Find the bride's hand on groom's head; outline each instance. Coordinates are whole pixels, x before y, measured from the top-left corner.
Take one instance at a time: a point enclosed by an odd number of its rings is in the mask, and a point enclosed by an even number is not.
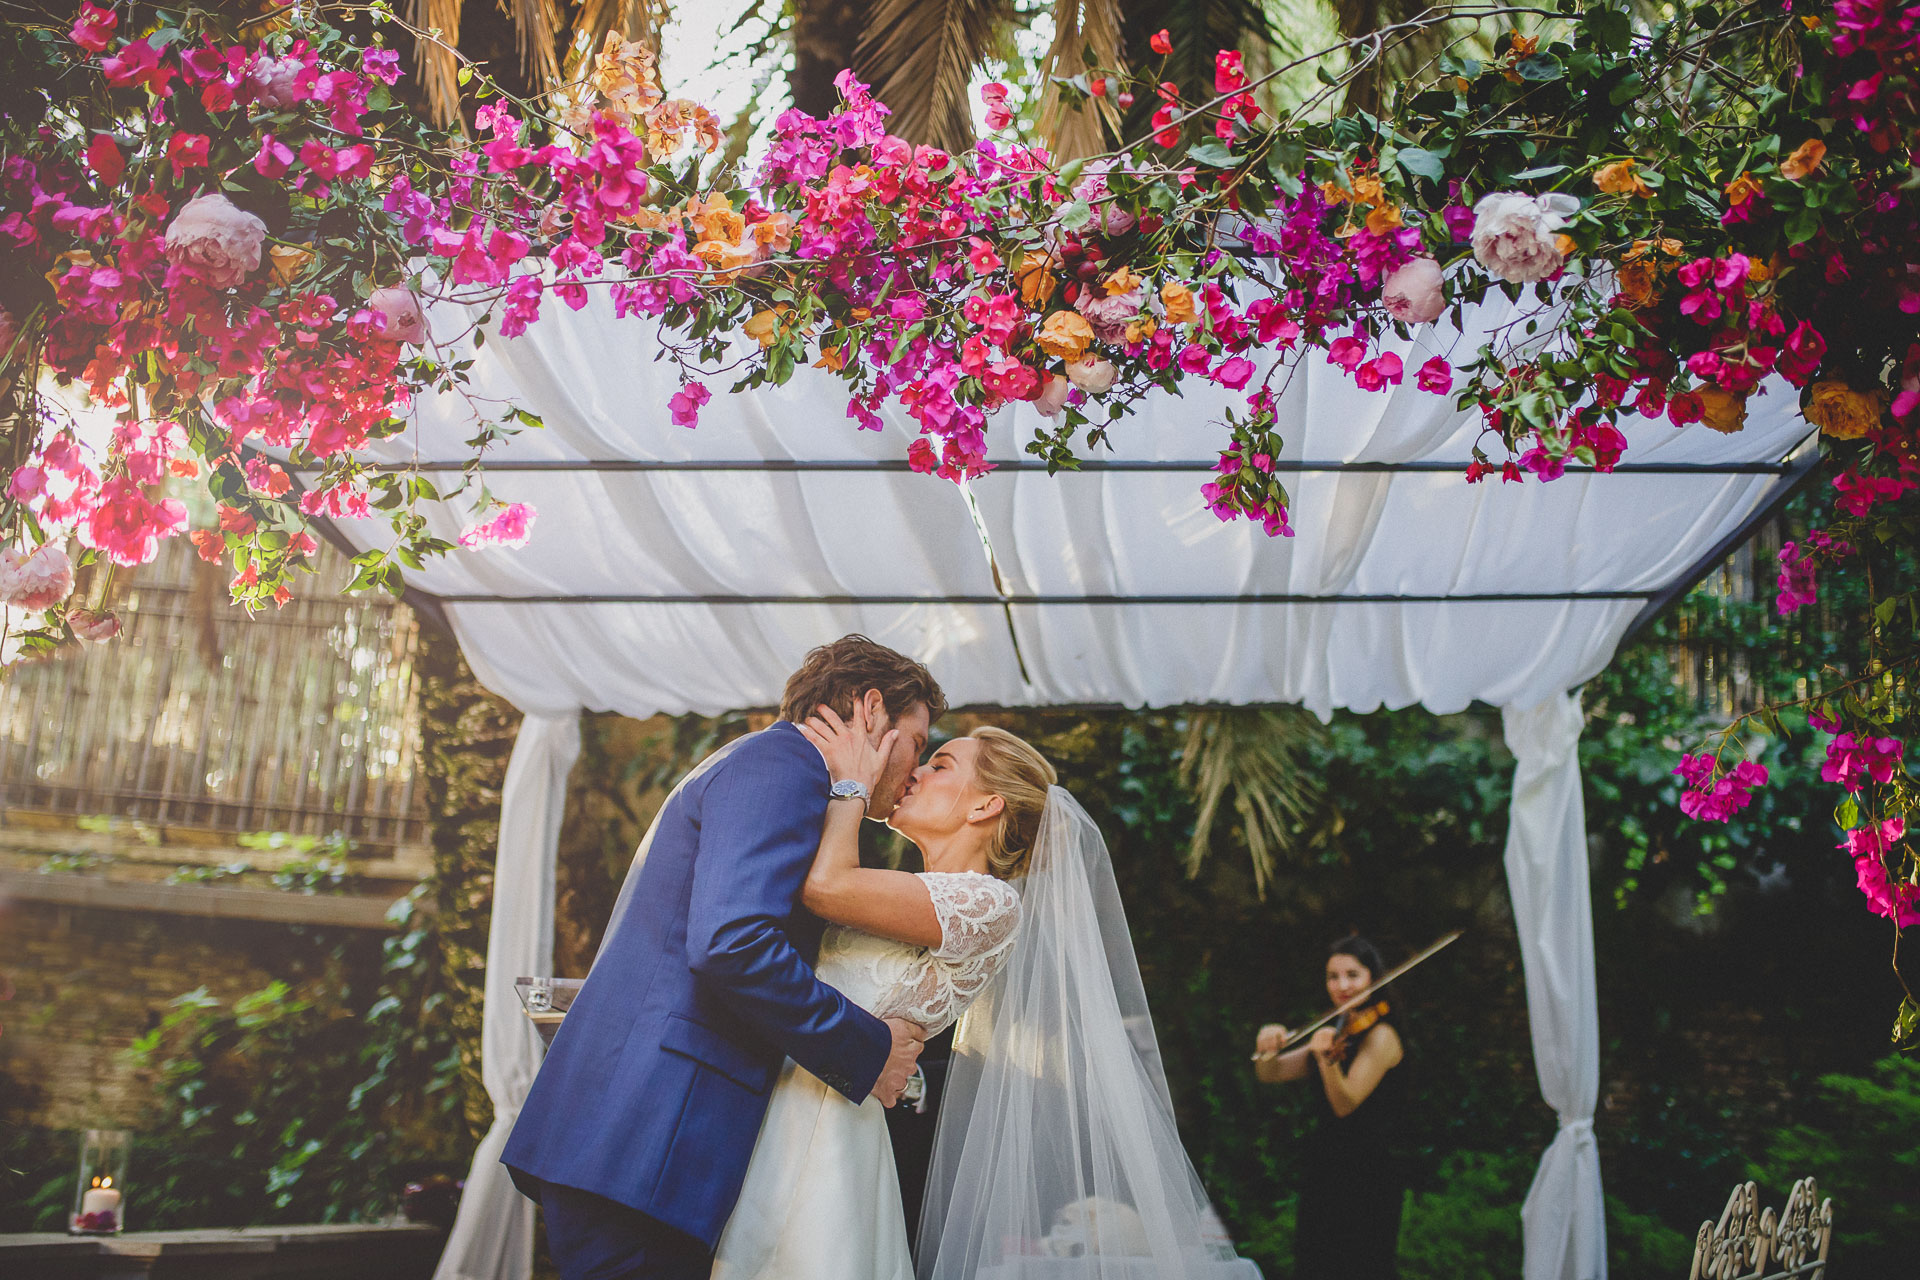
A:
[[[858,780],[872,790],[877,785],[898,735],[898,730],[888,729],[877,746],[870,739],[870,725],[863,702],[855,701],[852,721],[844,719],[829,706],[823,705],[799,729],[822,753],[833,781]]]

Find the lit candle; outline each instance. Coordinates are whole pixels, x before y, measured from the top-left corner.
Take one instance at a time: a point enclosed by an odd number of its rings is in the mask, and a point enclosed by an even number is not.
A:
[[[98,1213],[108,1213],[116,1216],[122,1199],[121,1191],[111,1186],[112,1178],[108,1176],[94,1179],[94,1185],[82,1194],[82,1216]]]

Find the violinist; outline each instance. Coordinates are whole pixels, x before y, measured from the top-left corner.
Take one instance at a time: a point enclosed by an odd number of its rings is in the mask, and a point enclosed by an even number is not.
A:
[[[1317,1121],[1305,1145],[1298,1210],[1294,1274],[1298,1280],[1387,1280],[1397,1277],[1397,1245],[1406,1179],[1393,1148],[1401,1123],[1401,1080],[1394,1072],[1403,1062],[1404,1048],[1394,1024],[1391,1000],[1377,994],[1344,1014],[1335,1025],[1319,1029],[1304,1047],[1278,1054],[1289,1034],[1275,1023],[1261,1028],[1256,1043],[1256,1076],[1264,1082],[1279,1083],[1317,1077]],[[1325,967],[1326,988],[1334,1006],[1346,1004],[1387,973],[1374,946],[1356,933],[1333,944]]]

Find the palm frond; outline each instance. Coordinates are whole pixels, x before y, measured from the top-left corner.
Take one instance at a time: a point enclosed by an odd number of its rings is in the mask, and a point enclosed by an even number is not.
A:
[[[874,86],[875,95],[893,110],[890,129],[911,142],[935,144],[952,150],[963,149],[974,136],[969,91],[974,70],[993,48],[1013,15],[1012,0],[877,0],[872,9],[868,34],[860,43],[854,62],[855,73]]]
[[[1109,134],[1119,127],[1120,114],[1111,95],[1093,99],[1090,105],[1074,109],[1065,104],[1054,77],[1069,78],[1095,67],[1118,73],[1126,71],[1123,32],[1124,14],[1120,0],[1056,0],[1053,12],[1055,36],[1037,71],[1043,86],[1039,109],[1039,129],[1050,151],[1061,161],[1107,151]]]
[[[463,0],[413,0],[408,19],[412,25],[430,32],[437,30],[441,44],[422,39],[416,42],[413,58],[429,111],[438,123],[445,124],[459,118],[458,61],[453,51],[458,44],[464,7]]]
[[[514,27],[516,50],[520,57],[523,72],[531,79],[541,84],[553,84],[561,77],[561,63],[557,47],[563,22],[556,0],[503,0]]]
[[[1324,738],[1324,729],[1311,715],[1295,708],[1209,709],[1191,715],[1181,763],[1181,780],[1193,790],[1197,808],[1193,837],[1185,860],[1189,876],[1198,874],[1211,847],[1211,835],[1223,800],[1230,791],[1252,865],[1256,889],[1263,899],[1279,855],[1293,852],[1298,846],[1297,832],[1314,816],[1325,796],[1325,782],[1310,770],[1308,752]]]

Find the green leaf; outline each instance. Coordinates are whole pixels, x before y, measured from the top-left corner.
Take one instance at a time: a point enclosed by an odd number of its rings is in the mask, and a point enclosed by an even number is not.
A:
[[[1565,71],[1559,59],[1548,53],[1535,53],[1519,60],[1513,69],[1525,80],[1540,82],[1546,82],[1560,79]]]
[[[1232,152],[1231,148],[1218,141],[1208,141],[1193,146],[1187,153],[1188,158],[1198,164],[1219,168],[1232,168],[1240,162],[1241,157]]]
[[[1442,182],[1445,175],[1444,157],[1434,151],[1417,147],[1409,147],[1398,150],[1394,161],[1410,175],[1427,179],[1436,183]]]
[[[1091,209],[1086,201],[1076,199],[1062,206],[1057,216],[1058,225],[1065,231],[1076,231],[1085,226],[1091,218]]]
[[[1523,181],[1539,179],[1553,176],[1568,171],[1570,166],[1563,164],[1552,164],[1529,169],[1510,175],[1510,181]]]

